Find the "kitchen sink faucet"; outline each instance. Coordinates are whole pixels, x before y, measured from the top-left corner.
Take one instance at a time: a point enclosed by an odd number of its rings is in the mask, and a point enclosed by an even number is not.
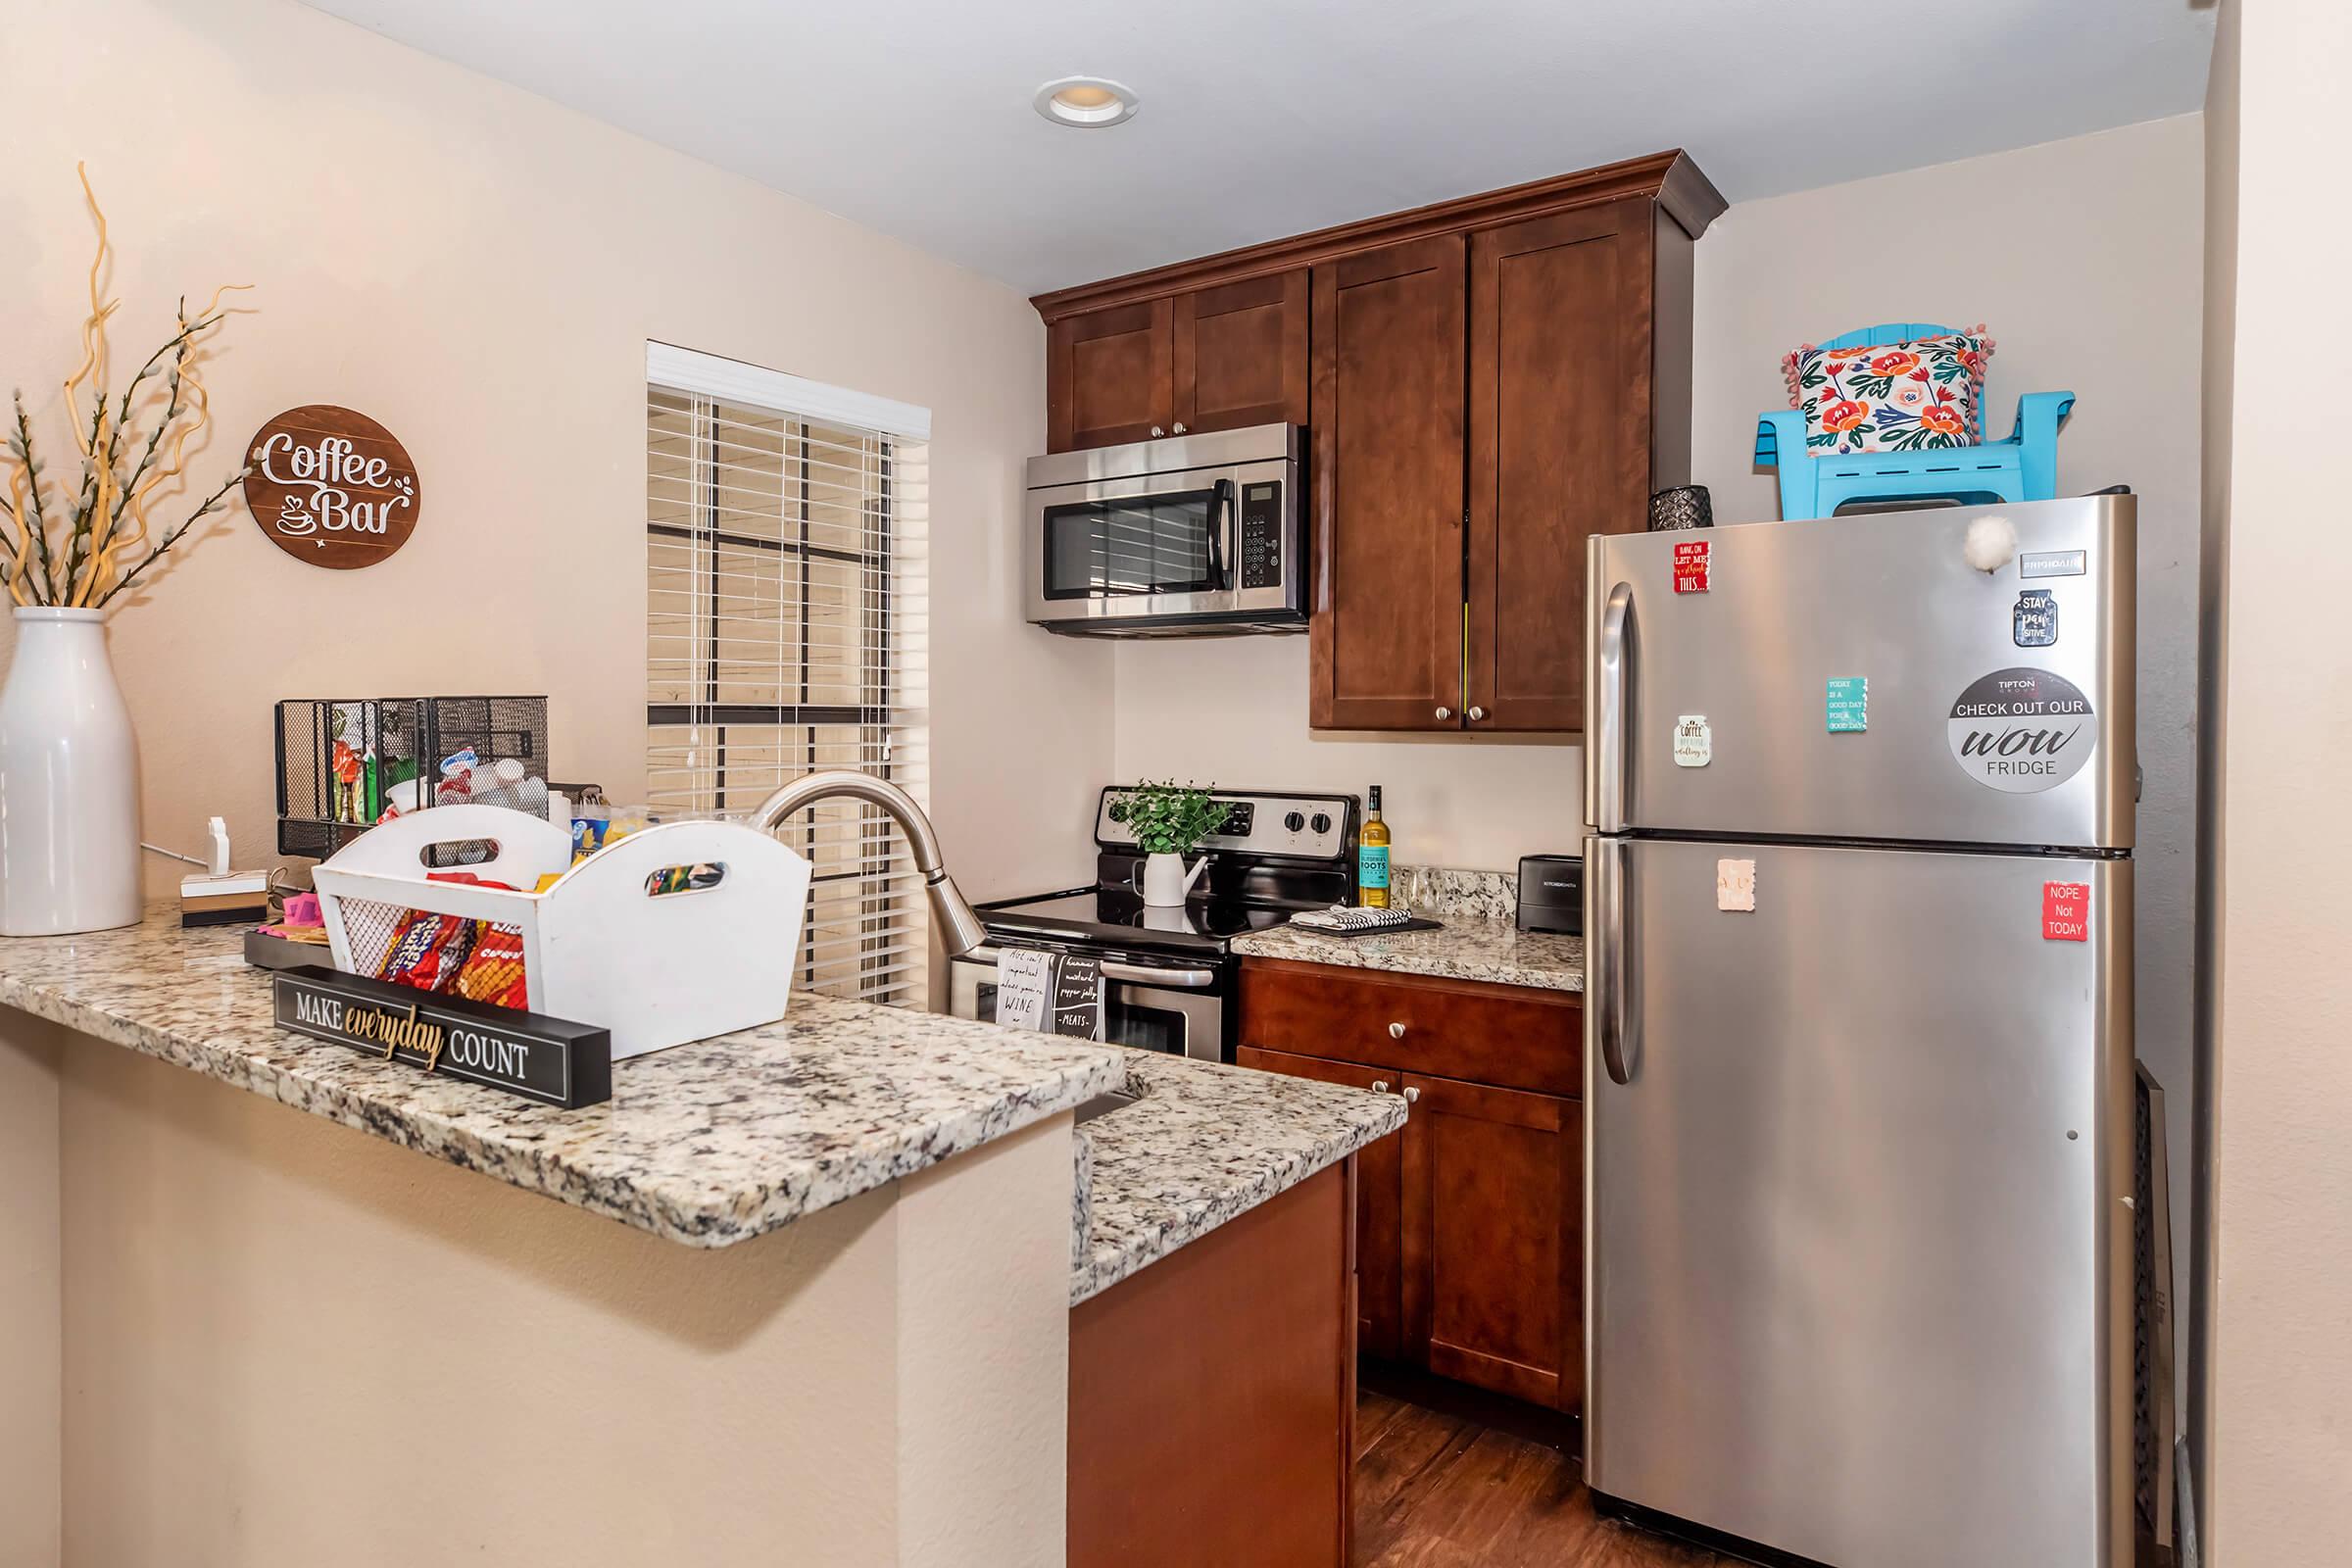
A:
[[[933,928],[927,993],[931,1011],[945,1013],[949,1004],[945,967],[950,960],[981,946],[987,937],[983,923],[947,871],[934,827],[911,798],[899,786],[868,773],[844,768],[810,772],[779,788],[752,812],[751,825],[772,834],[788,817],[826,800],[853,799],[878,808],[894,821],[907,842],[916,869],[922,874]]]

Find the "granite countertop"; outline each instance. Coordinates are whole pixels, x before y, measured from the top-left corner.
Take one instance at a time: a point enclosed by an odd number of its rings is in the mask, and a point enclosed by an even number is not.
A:
[[[1077,1304],[1404,1125],[1408,1108],[1400,1097],[1122,1047],[1134,1102],[1080,1126],[1079,1197],[1071,1304]]]
[[[81,936],[0,940],[0,1002],[438,1158],[698,1249],[730,1247],[1119,1088],[1133,1072],[1126,1051],[808,994],[795,995],[786,1020],[614,1063],[611,1102],[571,1111],[541,1105],[490,1089],[385,1064],[355,1050],[275,1028],[269,975],[244,964],[241,928],[180,929],[173,913],[153,910],[140,926]]]
[[[1438,912],[1432,916],[1443,921],[1443,929],[1348,938],[1336,937],[1286,924],[1235,937],[1231,950],[1244,956],[1576,992],[1584,990],[1584,943],[1582,937],[1518,931],[1511,919],[1480,915]]]
[[[1082,1301],[1401,1126],[1401,1098],[802,993],[783,1021],[614,1063],[611,1102],[570,1111],[537,1104],[484,1087],[386,1065],[366,1054],[276,1028],[269,975],[244,963],[240,928],[183,929],[162,909],[137,927],[79,936],[0,941],[0,1002],[418,1152],[692,1247],[730,1247],[1117,1089],[1141,1098],[1077,1129],[1071,1303]]]

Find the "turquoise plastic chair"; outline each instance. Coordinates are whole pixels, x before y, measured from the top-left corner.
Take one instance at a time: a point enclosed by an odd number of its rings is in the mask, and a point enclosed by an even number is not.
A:
[[[1832,516],[1842,504],[1919,498],[1950,498],[1967,505],[2054,499],[2056,441],[2077,398],[2071,391],[2030,393],[2021,397],[2012,433],[2005,440],[1965,447],[1818,456],[1807,453],[1804,415],[1797,409],[1775,410],[1760,416],[1755,452],[1757,466],[1777,467],[1784,520]],[[1949,333],[1954,329],[1928,323],[1884,323],[1830,339],[1822,349],[1886,345]],[[1982,438],[1983,406],[1979,406],[1977,434]]]

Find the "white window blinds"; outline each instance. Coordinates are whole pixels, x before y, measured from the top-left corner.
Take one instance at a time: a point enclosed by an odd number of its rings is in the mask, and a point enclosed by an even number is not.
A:
[[[815,768],[852,767],[893,779],[927,807],[927,411],[682,350],[648,344],[648,796],[656,809],[747,812],[780,784]],[[873,808],[826,802],[784,827],[782,836],[812,862],[814,880],[796,985],[843,996],[920,1006],[925,1004],[927,933],[921,884],[893,826]]]

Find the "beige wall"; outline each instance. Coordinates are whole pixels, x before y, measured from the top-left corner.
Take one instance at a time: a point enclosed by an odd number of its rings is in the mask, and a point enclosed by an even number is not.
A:
[[[64,1270],[63,1554],[0,1521],[7,1563],[243,1568],[498,1561],[601,1564],[801,1562],[899,1568],[1058,1564],[1063,1544],[1070,1127],[1065,1115],[733,1249],[700,1252],[517,1190],[115,1047],[75,1036],[65,1045],[62,1097]],[[0,1010],[0,1054],[49,1034]],[[0,1102],[0,1133],[18,1133],[20,1104]],[[12,1349],[41,1325],[5,1320]]]
[[[2191,1238],[2186,1276],[2186,1441],[2190,1457],[2191,1526],[2211,1515],[2214,1408],[2212,1371],[2215,1047],[2224,964],[2221,909],[2225,745],[2228,710],[2224,689],[2228,650],[2229,536],[2236,321],[2239,104],[2239,11],[2234,0],[2220,3],[2204,117],[2206,185],[2199,604],[2194,1031],[2194,1099],[2199,1108],[2192,1151]]]
[[[1576,852],[1582,836],[1579,749],[1542,740],[1309,731],[1307,638],[1298,636],[1179,641],[1141,640],[1119,646],[1113,780],[1170,776],[1234,787],[1362,793],[1380,783],[1397,862],[1514,869],[1522,854]]]
[[[1093,786],[1109,770],[1109,651],[1039,635],[1019,623],[1015,524],[1021,460],[1042,447],[1042,326],[1020,296],[793,200],[284,0],[79,0],[12,8],[0,74],[10,135],[0,209],[0,382],[24,386],[57,461],[66,449],[54,387],[74,365],[92,233],[73,173],[84,158],[115,229],[118,361],[133,364],[168,333],[172,299],[228,280],[256,283],[212,372],[219,436],[195,471],[219,475],[264,418],[302,402],[345,403],[387,424],[420,466],[421,521],[411,544],[385,564],[350,574],[314,569],[277,551],[239,510],[116,621],[112,647],[141,738],[147,838],[200,848],[207,814],[227,813],[243,863],[273,850],[270,704],[279,697],[494,691],[550,693],[558,767],[632,797],[642,789],[645,600],[643,343],[652,337],[930,407],[933,412],[932,793],[951,862],[976,894],[1081,875]],[[1016,747],[991,708],[1007,695],[1024,705]]]
[[[2207,632],[2217,640],[2219,776],[2209,817],[2214,1116],[2207,1561],[2224,1568],[2342,1561],[2344,1517],[2352,1502],[2352,1023],[2351,920],[2338,891],[2352,880],[2352,846],[2338,830],[2352,748],[2340,721],[2352,671],[2345,605],[2352,602],[2352,540],[2338,519],[2342,442],[2330,367],[2310,351],[2314,324],[2335,310],[2352,258],[2352,220],[2328,195],[2352,149],[2352,118],[2340,73],[2352,53],[2352,13],[2330,0],[2267,0],[2225,16],[2215,93],[2230,122],[2216,137],[2218,249],[2234,249],[2234,282],[2216,302],[2234,318],[2209,368],[2227,480],[2210,520],[2227,557],[2211,583]]]
[[[65,1031],[23,1015],[0,1013],[14,1026],[0,1032],[0,1563],[37,1565],[57,1563],[61,1551],[62,1487],[63,1215],[60,1200],[60,1049]]]

